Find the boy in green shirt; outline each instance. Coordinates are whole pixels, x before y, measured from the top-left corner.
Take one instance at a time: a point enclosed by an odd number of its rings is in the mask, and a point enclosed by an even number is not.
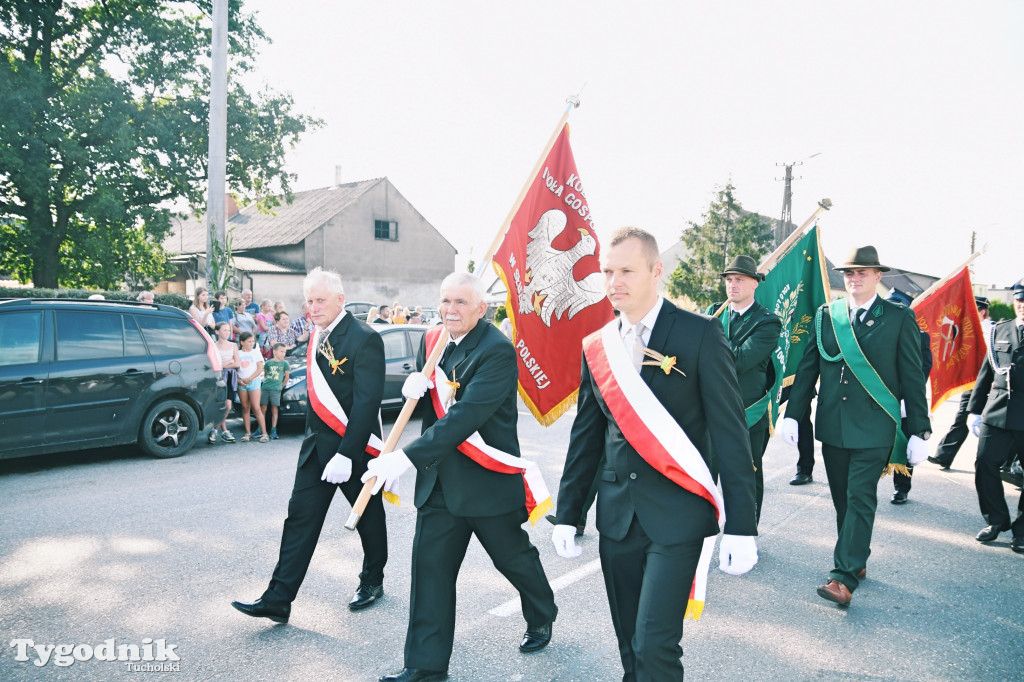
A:
[[[264,363],[264,381],[262,385],[261,404],[265,419],[268,404],[271,408],[270,433],[270,439],[279,439],[276,429],[284,384],[288,383],[290,366],[284,359],[287,347],[282,343],[274,343],[273,348],[273,358]]]

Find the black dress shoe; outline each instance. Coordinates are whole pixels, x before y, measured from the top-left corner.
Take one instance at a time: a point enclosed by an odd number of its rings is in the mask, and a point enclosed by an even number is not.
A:
[[[981,542],[991,542],[998,538],[999,534],[1004,531],[1009,530],[1009,524],[1002,526],[998,526],[990,525],[981,530],[976,537],[977,540]]]
[[[383,676],[379,678],[379,682],[439,682],[448,678],[447,671],[433,671],[421,669],[409,668],[405,668],[396,674]]]
[[[802,485],[807,484],[813,482],[813,478],[811,474],[807,473],[802,473],[798,472],[790,482],[790,485]]]
[[[1024,536],[1020,536],[1014,535],[1011,541],[1010,549],[1016,553],[1024,553]]]
[[[384,595],[383,585],[373,586],[361,582],[348,606],[353,611],[365,608],[372,604]]]
[[[906,493],[902,491],[895,491],[891,498],[891,504],[905,504],[908,498]]]
[[[290,603],[279,603],[267,602],[258,598],[255,602],[249,603],[234,601],[230,604],[239,611],[247,615],[254,617],[265,617],[277,623],[287,623],[290,615]]]
[[[940,466],[942,469],[947,470],[951,467],[951,463],[946,463],[934,456],[928,456],[927,460],[930,462]]]
[[[552,634],[552,624],[550,622],[541,626],[533,627],[528,627],[519,646],[520,651],[524,653],[532,653],[541,650],[549,644]]]

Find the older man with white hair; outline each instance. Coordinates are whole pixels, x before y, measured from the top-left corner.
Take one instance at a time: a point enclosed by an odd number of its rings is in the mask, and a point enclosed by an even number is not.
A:
[[[528,629],[518,648],[525,653],[537,652],[549,643],[557,608],[537,551],[521,526],[528,518],[523,472],[503,463],[515,462],[520,455],[517,431],[517,362],[514,347],[499,330],[483,318],[487,309],[482,281],[467,273],[452,273],[441,284],[440,314],[451,337],[432,380],[419,372],[410,375],[402,391],[409,399],[418,399],[430,390],[430,403],[422,419],[422,435],[403,449],[382,455],[370,465],[362,478],[377,477],[375,490],[388,489],[401,474],[414,465],[417,471],[414,503],[419,508],[413,545],[410,608],[403,670],[380,680],[395,682],[425,682],[445,679],[454,641],[457,576],[471,537],[475,535],[497,568],[519,592]],[[419,354],[419,368],[442,334],[437,326],[426,333]]]
[[[364,323],[347,314],[344,308],[345,294],[338,274],[316,268],[307,276],[302,287],[314,326],[307,356],[308,405],[305,436],[301,445],[295,481],[282,536],[279,559],[267,590],[255,603],[232,602],[233,607],[250,616],[267,618],[276,622],[287,622],[291,606],[306,573],[336,489],[340,488],[351,505],[361,491],[360,477],[382,447],[379,408],[384,391],[385,359],[381,336]],[[380,497],[374,497],[367,506],[358,529],[364,556],[358,587],[348,607],[355,611],[369,606],[383,595],[383,570],[387,560],[387,538],[384,511]]]

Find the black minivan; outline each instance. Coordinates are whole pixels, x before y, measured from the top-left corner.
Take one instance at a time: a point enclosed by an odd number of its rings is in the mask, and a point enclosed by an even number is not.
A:
[[[162,458],[180,456],[190,449],[205,426],[221,422],[226,406],[221,396],[220,359],[211,339],[183,310],[164,305],[117,301],[65,299],[0,299],[0,459],[137,442],[145,453]]]

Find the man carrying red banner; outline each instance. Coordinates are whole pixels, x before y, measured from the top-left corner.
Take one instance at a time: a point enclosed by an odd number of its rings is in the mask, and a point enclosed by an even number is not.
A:
[[[699,615],[710,552],[721,524],[726,527],[720,550],[721,569],[735,575],[747,572],[757,563],[753,468],[733,357],[718,321],[677,308],[656,293],[663,268],[654,236],[635,227],[616,230],[601,259],[605,292],[621,316],[585,339],[579,402],[561,482],[553,541],[559,555],[568,558],[581,554],[574,541],[581,505],[597,475],[599,550],[611,612],[626,680],[667,680],[683,678],[681,639],[685,614]],[[712,444],[724,493],[724,505],[708,467]]]
[[[519,458],[516,355],[513,346],[500,331],[483,318],[487,308],[483,281],[467,273],[452,273],[441,284],[440,313],[451,339],[432,379],[419,372],[411,374],[402,390],[407,399],[420,399],[429,389],[431,406],[424,411],[421,436],[401,450],[383,454],[371,464],[363,478],[377,477],[373,491],[388,490],[411,465],[417,469],[415,499],[418,512],[413,544],[410,613],[402,672],[382,677],[381,681],[418,682],[446,679],[454,638],[457,577],[470,540],[475,535],[498,569],[519,591],[527,629],[519,648],[524,654],[540,650],[549,643],[557,608],[537,551],[522,526],[529,516],[528,507],[542,516],[549,500],[531,465]],[[429,349],[427,343],[435,344],[439,335],[431,334],[419,351],[419,367],[423,368]]]
[[[307,355],[307,379],[309,398],[305,436],[301,445],[294,485],[283,530],[279,559],[267,590],[255,603],[233,601],[231,606],[248,615],[287,623],[291,607],[306,573],[334,494],[339,487],[349,502],[353,504],[362,488],[359,478],[382,446],[379,407],[384,392],[385,360],[382,337],[364,323],[345,313],[342,281],[336,273],[316,268],[304,279],[303,290],[314,327]],[[370,500],[358,529],[364,555],[358,588],[348,607],[357,611],[370,605],[383,595],[383,570],[387,560],[387,535],[382,500],[378,496]]]

